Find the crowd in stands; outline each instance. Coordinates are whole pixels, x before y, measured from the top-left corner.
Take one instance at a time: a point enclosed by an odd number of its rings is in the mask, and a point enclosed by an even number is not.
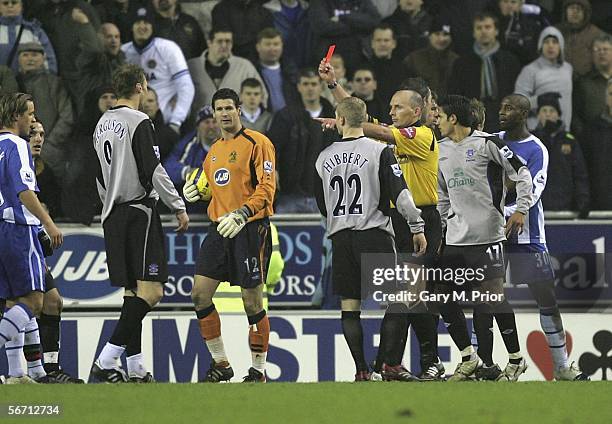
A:
[[[54,217],[89,224],[99,210],[91,164],[95,161],[91,136],[98,118],[117,101],[110,84],[112,72],[123,63],[136,63],[144,69],[151,89],[141,109],[155,122],[160,159],[179,190],[189,172],[198,167],[220,133],[212,117],[211,98],[216,89],[230,87],[241,95],[243,126],[265,133],[276,147],[279,180],[275,209],[278,213],[317,212],[313,196],[314,162],[321,149],[337,135],[323,130],[313,118],[334,116],[334,98],[317,74],[317,65],[331,44],[337,45],[332,61],[340,86],[366,102],[369,114],[388,124],[389,98],[407,77],[422,77],[438,96],[453,93],[480,100],[486,108],[485,131],[498,131],[498,110],[502,97],[515,92],[527,96],[532,104],[531,129],[549,150],[549,181],[543,199],[545,210],[573,210],[584,218],[592,210],[612,210],[612,93],[612,4],[606,0],[156,0],[0,0],[0,92],[24,91],[34,96],[37,116],[45,128],[46,140],[40,165],[45,168],[42,185],[49,188],[41,194]]]

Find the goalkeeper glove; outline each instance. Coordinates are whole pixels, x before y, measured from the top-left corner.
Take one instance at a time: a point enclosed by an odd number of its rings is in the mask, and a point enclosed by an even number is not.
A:
[[[234,238],[246,224],[248,218],[250,214],[250,210],[245,205],[241,208],[233,211],[222,216],[219,223],[217,230],[221,236],[228,238]]]
[[[183,187],[183,194],[186,200],[191,203],[194,203],[200,200],[201,198],[200,194],[195,184],[194,185],[192,181],[186,181]]]

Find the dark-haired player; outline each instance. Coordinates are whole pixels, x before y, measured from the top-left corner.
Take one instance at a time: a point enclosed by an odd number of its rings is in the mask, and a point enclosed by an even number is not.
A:
[[[208,215],[211,221],[208,234],[201,247],[197,258],[192,296],[201,334],[205,341],[213,360],[205,378],[207,382],[229,381],[235,374],[226,355],[221,332],[221,321],[212,299],[220,282],[224,280],[241,287],[242,297],[249,324],[249,343],[252,355],[252,365],[244,382],[266,382],[265,368],[270,330],[269,320],[263,305],[263,291],[272,247],[269,218],[273,213],[273,200],[276,186],[275,179],[275,153],[273,144],[264,134],[243,127],[240,120],[240,101],[237,93],[229,88],[219,89],[213,96],[212,102],[214,117],[221,130],[221,137],[211,147],[203,163],[203,169],[212,192],[212,198],[208,208]],[[200,194],[193,181],[187,181],[183,189],[186,201],[193,202],[200,200]]]

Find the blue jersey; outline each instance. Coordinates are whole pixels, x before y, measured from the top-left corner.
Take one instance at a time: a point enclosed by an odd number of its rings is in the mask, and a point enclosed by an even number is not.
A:
[[[513,244],[536,244],[545,248],[546,241],[544,223],[544,213],[541,200],[541,196],[546,186],[549,157],[547,149],[541,141],[536,136],[532,135],[522,140],[516,141],[511,141],[506,139],[504,131],[498,133],[499,137],[503,139],[506,144],[512,151],[528,168],[532,177],[533,183],[533,206],[530,208],[525,217],[525,225],[521,234],[514,234],[508,238],[508,243]],[[515,211],[516,205],[514,196],[509,196],[504,211],[506,219]]]
[[[38,192],[33,162],[28,144],[25,140],[8,132],[4,132],[0,134],[0,221],[16,224],[38,226],[41,222],[24,206],[19,198],[19,193],[26,190],[30,190]]]

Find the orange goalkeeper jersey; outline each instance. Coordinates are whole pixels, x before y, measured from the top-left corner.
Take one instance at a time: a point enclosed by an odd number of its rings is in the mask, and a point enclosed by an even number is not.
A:
[[[273,215],[273,201],[276,187],[275,170],[275,152],[273,144],[266,136],[256,131],[250,130],[243,127],[233,139],[220,139],[215,142],[206,156],[203,166],[212,194],[212,198],[208,208],[209,218],[213,221],[217,221],[225,214],[246,205],[252,212],[248,222]]]

